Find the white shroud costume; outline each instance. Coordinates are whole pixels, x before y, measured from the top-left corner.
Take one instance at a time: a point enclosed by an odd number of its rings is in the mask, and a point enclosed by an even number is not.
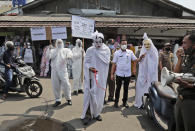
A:
[[[73,62],[72,66],[73,72],[74,88],[74,91],[77,91],[82,89],[82,84],[81,80],[82,74],[81,76],[82,70],[82,58],[84,51],[82,48],[82,41],[79,39],[76,40],[76,45],[73,49],[72,51],[73,53],[73,59],[72,57]]]
[[[142,98],[146,92],[147,94],[148,92],[148,90],[151,85],[151,82],[158,81],[158,52],[151,39],[149,39],[146,33],[144,33],[144,37],[143,44],[140,54],[140,56],[146,53],[146,55],[144,59],[139,63],[139,67],[138,76],[136,84],[136,91],[135,102],[134,106],[140,108],[142,105]]]
[[[98,43],[102,46],[100,48],[96,47],[99,44],[94,42],[93,46],[87,49],[84,61],[84,78],[85,76],[84,83],[84,97],[83,112],[81,118],[82,119],[84,119],[89,106],[90,106],[90,109],[91,117],[97,117],[101,112],[103,108],[104,99],[107,81],[107,78],[110,60],[110,50],[106,45],[101,42],[102,43]],[[94,38],[94,41],[100,38],[103,38],[103,34],[97,32],[97,31],[93,34]],[[89,73],[89,68],[91,67],[95,68],[98,72],[98,78],[95,79],[95,74],[90,71]],[[90,77],[91,79],[91,89],[90,86]],[[97,79],[97,84],[96,82]]]
[[[67,59],[72,58],[72,51],[70,49],[64,48],[64,44],[62,40],[61,39],[57,39],[56,42],[56,48],[52,49],[48,49],[46,55],[47,59],[51,59],[51,77],[53,90],[56,102],[57,101],[61,101],[61,88],[64,92],[64,93],[66,100],[71,100],[71,87],[69,81],[69,79],[67,69]]]

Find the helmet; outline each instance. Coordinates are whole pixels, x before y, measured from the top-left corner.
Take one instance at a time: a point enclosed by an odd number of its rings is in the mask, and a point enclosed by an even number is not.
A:
[[[14,49],[14,45],[12,41],[7,41],[5,44],[6,50],[8,50],[13,51]]]

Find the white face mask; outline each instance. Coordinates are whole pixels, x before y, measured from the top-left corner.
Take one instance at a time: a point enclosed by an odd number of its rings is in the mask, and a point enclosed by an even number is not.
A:
[[[100,38],[98,38],[94,40],[94,44],[96,48],[100,48],[103,44],[102,39]]]
[[[121,49],[124,50],[128,49],[127,48],[127,45],[125,44],[126,45],[121,45]]]
[[[59,48],[63,48],[63,45],[62,44],[58,44],[57,47]]]
[[[81,47],[81,42],[77,42],[76,45],[77,47]]]
[[[144,45],[146,49],[146,50],[150,50],[151,46],[151,44],[149,40],[144,40]]]

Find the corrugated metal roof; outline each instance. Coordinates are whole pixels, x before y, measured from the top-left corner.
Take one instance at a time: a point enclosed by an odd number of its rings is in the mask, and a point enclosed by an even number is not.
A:
[[[151,17],[147,18],[125,17],[87,17],[96,21],[96,27],[147,27],[156,28],[160,27],[171,28],[195,28],[195,20],[184,19],[180,19],[162,18],[153,18]],[[71,16],[61,17],[56,17],[52,16],[48,17],[42,16],[0,16],[0,27],[25,27],[44,26],[65,26],[70,27],[71,25]]]

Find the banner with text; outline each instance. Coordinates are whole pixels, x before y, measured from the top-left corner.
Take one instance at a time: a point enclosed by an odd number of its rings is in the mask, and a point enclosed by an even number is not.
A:
[[[94,31],[95,21],[91,19],[83,18],[84,17],[74,16],[73,14],[72,19],[72,36],[74,37],[78,37],[92,39],[92,34]]]
[[[31,30],[31,37],[32,41],[46,40],[46,31],[45,27],[33,27],[29,30]]]
[[[60,26],[56,27],[52,27],[52,39],[67,39],[67,30],[65,26]]]

